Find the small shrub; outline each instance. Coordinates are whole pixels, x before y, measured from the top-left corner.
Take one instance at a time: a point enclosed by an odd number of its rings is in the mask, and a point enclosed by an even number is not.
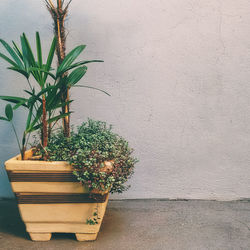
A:
[[[76,130],[72,129],[70,138],[64,137],[62,128],[52,135],[48,145],[45,149],[41,149],[39,153],[46,154],[46,159],[53,161],[68,161],[74,168],[74,174],[80,182],[91,190],[96,190],[104,191],[108,189],[112,192],[116,192],[121,193],[129,187],[123,184],[133,175],[134,166],[137,161],[132,155],[133,150],[129,146],[127,141],[112,131],[112,127],[107,125],[105,122],[89,120],[80,126]]]

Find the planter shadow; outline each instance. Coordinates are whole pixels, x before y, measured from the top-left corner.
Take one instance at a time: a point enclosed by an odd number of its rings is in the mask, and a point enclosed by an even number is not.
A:
[[[3,200],[2,202],[1,200],[0,213],[0,232],[13,235],[20,238],[24,238],[29,239],[28,233],[26,233],[25,226],[20,217],[16,201],[14,200]]]

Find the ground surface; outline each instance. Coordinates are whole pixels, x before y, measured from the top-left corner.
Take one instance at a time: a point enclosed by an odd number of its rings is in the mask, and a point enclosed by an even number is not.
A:
[[[85,249],[119,250],[142,249],[159,250],[163,249],[176,250],[201,250],[205,249],[214,250],[238,250],[242,249],[246,250],[250,249],[250,201],[227,202],[207,201],[194,201],[140,200],[127,200],[123,201],[110,201],[107,210],[102,226],[101,230],[95,242],[77,242],[74,235],[70,234],[54,234],[50,242],[31,242],[19,217],[15,202],[11,201],[0,201],[0,250],[11,249],[58,249],[62,250]]]

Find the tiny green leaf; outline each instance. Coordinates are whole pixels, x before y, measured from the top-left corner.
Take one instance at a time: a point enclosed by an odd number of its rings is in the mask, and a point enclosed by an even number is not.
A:
[[[5,112],[6,116],[10,122],[13,118],[13,110],[11,105],[9,104],[7,104],[5,108]]]

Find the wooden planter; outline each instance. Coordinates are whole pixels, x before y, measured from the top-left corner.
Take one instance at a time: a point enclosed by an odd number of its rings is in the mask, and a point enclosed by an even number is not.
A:
[[[16,196],[21,217],[25,224],[28,233],[33,241],[49,241],[52,233],[56,232],[69,233],[75,233],[76,237],[78,241],[88,241],[95,240],[99,231],[100,227],[106,208],[108,201],[108,192],[96,194],[94,198],[76,179],[72,173],[72,167],[66,162],[53,162],[29,160],[20,161],[20,155],[5,162],[5,166],[8,174],[12,189]],[[98,224],[90,225],[86,223],[87,219],[92,218],[95,211],[98,211]],[[27,151],[27,157],[32,156],[32,151]]]

